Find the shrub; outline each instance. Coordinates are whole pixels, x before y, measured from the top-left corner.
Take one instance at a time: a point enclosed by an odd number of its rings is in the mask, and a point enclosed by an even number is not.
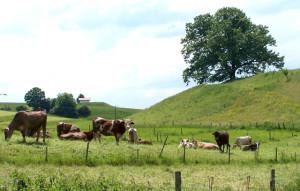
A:
[[[88,107],[84,105],[85,106],[80,107],[78,110],[78,115],[81,116],[85,117],[90,115],[91,113],[91,112]]]
[[[24,105],[20,105],[16,107],[16,111],[24,111],[28,110],[28,107]]]

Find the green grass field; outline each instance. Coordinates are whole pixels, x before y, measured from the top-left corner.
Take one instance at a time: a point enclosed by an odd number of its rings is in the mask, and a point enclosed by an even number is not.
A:
[[[267,128],[244,128],[214,127],[210,128],[198,126],[136,126],[140,138],[152,141],[153,145],[143,145],[129,144],[125,141],[128,136],[127,132],[118,147],[113,137],[103,137],[100,144],[94,141],[89,144],[88,160],[86,162],[86,155],[87,143],[82,141],[61,141],[56,136],[56,124],[60,121],[66,121],[76,124],[83,130],[88,130],[91,120],[87,119],[70,119],[48,116],[47,130],[53,134],[54,138],[46,140],[46,145],[41,142],[35,143],[35,138],[28,138],[27,143],[23,143],[20,132],[15,131],[10,141],[4,141],[4,136],[0,136],[0,168],[3,173],[0,174],[0,184],[7,186],[9,190],[15,190],[17,179],[23,179],[27,181],[29,190],[140,190],[174,190],[174,171],[182,171],[182,190],[202,190],[207,189],[209,177],[214,177],[213,190],[245,190],[247,185],[247,176],[251,177],[250,190],[268,190],[271,169],[276,169],[276,190],[295,190],[299,181],[299,171],[300,135],[297,128],[293,132],[293,136],[289,129],[283,130],[270,127],[271,139]],[[261,146],[259,152],[243,152],[238,148],[231,151],[230,165],[228,159],[228,153],[222,153],[215,151],[196,149],[186,149],[185,162],[183,158],[183,149],[177,149],[180,139],[184,138],[195,139],[214,143],[214,139],[210,132],[223,129],[229,132],[231,145],[238,136],[250,135],[254,141],[261,141]],[[5,127],[12,118],[14,113],[0,111],[0,116],[7,121],[2,121],[0,126]],[[159,157],[166,136],[169,136],[161,157]],[[277,161],[275,161],[275,150],[277,146],[278,152]],[[48,160],[46,163],[46,147],[48,152]],[[10,120],[4,116],[11,116]]]

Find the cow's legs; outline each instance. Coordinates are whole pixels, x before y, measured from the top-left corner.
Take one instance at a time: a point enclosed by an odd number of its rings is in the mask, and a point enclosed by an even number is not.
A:
[[[115,136],[116,140],[116,143],[119,147],[119,137],[117,136]]]
[[[26,130],[22,131],[21,131],[23,138],[23,142],[26,143],[26,137],[25,139],[27,132]]]

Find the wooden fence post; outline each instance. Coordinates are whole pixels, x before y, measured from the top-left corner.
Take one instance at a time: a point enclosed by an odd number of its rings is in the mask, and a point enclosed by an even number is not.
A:
[[[181,191],[181,181],[182,183],[181,178],[181,172],[180,171],[176,171],[175,174],[175,191]]]
[[[160,142],[162,142],[161,133],[161,131],[159,131],[160,137]]]
[[[271,191],[275,191],[275,169],[272,169],[271,171],[271,175],[270,188]]]
[[[275,160],[277,163],[277,155],[278,151],[277,153],[277,148],[276,146],[275,153]]]
[[[45,159],[47,163],[48,161],[48,147],[46,147],[46,158]]]
[[[230,165],[230,147],[227,148],[229,148],[228,153],[228,162]],[[224,150],[225,150],[225,149],[224,148]]]
[[[163,150],[165,146],[168,136],[168,134],[165,140],[164,144],[161,150],[159,157],[163,156],[162,155]]]
[[[185,150],[186,146],[184,146],[184,150],[183,159],[184,164],[185,162],[185,152],[186,154]]]
[[[250,176],[251,175],[247,176],[247,185],[246,190],[249,191],[250,185]]]
[[[88,155],[89,145],[89,141],[87,142],[86,155],[86,160],[85,160],[87,163],[88,159]]]
[[[283,121],[283,129],[286,129],[285,123]]]
[[[208,190],[211,191],[213,190],[213,182],[214,178],[213,177],[209,177],[209,183]]]
[[[280,123],[278,121],[278,129],[282,129],[280,127]]]
[[[25,181],[23,180],[18,180],[17,185],[17,191],[19,191],[26,187]]]

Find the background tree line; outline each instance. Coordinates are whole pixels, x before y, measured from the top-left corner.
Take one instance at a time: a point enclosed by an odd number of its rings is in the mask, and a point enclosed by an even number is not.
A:
[[[78,109],[76,107],[77,104],[72,94],[66,93],[59,93],[57,97],[58,98],[46,98],[44,90],[43,92],[39,87],[34,87],[25,94],[25,101],[28,106],[33,108],[33,110],[46,110],[46,112],[52,114],[60,116],[73,118],[82,117],[88,116],[91,113],[88,107],[84,105],[82,106]],[[23,106],[21,106],[16,109],[19,110],[28,110]],[[84,98],[84,94],[80,94],[76,100],[78,101],[78,98]]]

